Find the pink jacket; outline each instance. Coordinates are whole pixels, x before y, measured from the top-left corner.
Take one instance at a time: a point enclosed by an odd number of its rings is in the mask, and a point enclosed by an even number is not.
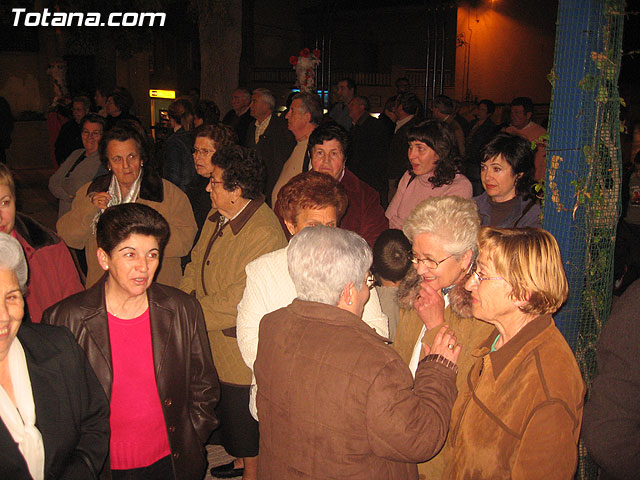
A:
[[[386,211],[386,216],[389,220],[389,228],[402,229],[404,222],[414,208],[422,201],[430,197],[449,196],[458,196],[469,199],[472,198],[472,186],[468,179],[462,174],[457,174],[451,184],[438,187],[434,187],[428,179],[432,175],[431,173],[418,176],[409,184],[411,177],[408,170],[400,180],[397,191]]]

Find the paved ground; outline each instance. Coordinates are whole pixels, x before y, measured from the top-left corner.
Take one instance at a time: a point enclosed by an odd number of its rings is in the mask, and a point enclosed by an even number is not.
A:
[[[57,219],[58,207],[57,199],[48,191],[48,180],[54,170],[42,170],[30,169],[28,170],[18,170],[13,172],[15,176],[18,211],[28,215],[43,224],[54,230]],[[208,459],[210,467],[216,466],[228,463],[233,460],[221,446],[207,445]],[[212,479],[208,471],[205,480]]]

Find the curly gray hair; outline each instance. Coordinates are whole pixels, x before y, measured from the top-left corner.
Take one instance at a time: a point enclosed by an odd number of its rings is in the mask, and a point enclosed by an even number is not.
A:
[[[476,203],[472,200],[454,196],[428,198],[416,206],[404,223],[403,232],[412,243],[417,235],[427,233],[437,236],[441,241],[445,250],[457,258],[465,254],[468,250],[472,250],[474,260],[477,255],[477,238],[481,222],[479,217]]]

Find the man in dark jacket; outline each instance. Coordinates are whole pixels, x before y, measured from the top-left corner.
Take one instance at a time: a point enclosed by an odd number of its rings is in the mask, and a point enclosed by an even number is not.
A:
[[[386,169],[386,161],[389,145],[384,125],[377,119],[370,114],[370,107],[368,98],[363,96],[354,96],[348,105],[349,115],[353,123],[351,130],[351,140],[347,157],[347,167],[359,178],[378,191],[382,202],[386,199],[387,192]]]
[[[264,192],[267,202],[271,207],[271,197],[273,188],[279,177],[283,166],[291,154],[296,144],[295,136],[288,130],[286,120],[274,113],[276,102],[272,92],[263,88],[257,88],[251,98],[250,113],[255,122],[250,123],[244,141],[244,145],[249,148],[255,149],[258,156],[264,162],[266,169],[266,182]]]

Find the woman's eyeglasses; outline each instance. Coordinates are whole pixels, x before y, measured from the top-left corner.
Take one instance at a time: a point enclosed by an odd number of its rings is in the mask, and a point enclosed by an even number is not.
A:
[[[439,265],[453,256],[454,255],[449,255],[449,256],[439,261],[434,260],[429,258],[419,258],[414,252],[410,257],[411,262],[414,264],[421,264],[426,267],[432,269],[437,269]]]

